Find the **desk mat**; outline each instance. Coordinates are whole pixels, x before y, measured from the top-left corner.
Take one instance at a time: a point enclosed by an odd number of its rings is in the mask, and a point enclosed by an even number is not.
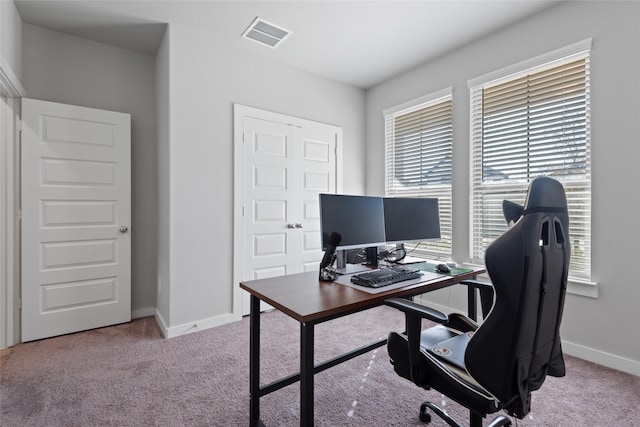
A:
[[[436,264],[428,262],[420,262],[422,263],[408,264],[409,267],[424,271],[435,273],[447,276],[453,276],[468,273],[473,271],[473,269],[469,268],[454,267],[450,267],[451,272],[447,273],[440,272],[436,270]]]

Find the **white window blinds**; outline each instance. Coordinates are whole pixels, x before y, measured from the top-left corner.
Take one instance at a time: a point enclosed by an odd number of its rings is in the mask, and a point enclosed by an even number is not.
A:
[[[385,193],[387,197],[400,197],[405,196],[438,198],[439,204],[441,232],[442,238],[438,241],[423,242],[416,251],[430,257],[450,258],[452,237],[451,186],[452,178],[452,103],[451,88],[437,93],[385,111]]]
[[[577,278],[590,278],[590,217],[591,205],[589,67],[589,57],[586,51],[495,81],[471,87],[472,116],[471,121],[471,171],[472,187],[471,242],[472,260],[479,262],[483,261],[485,248],[507,228],[502,212],[502,200],[506,199],[523,204],[529,181],[537,176],[546,175],[557,179],[563,183],[567,196],[570,220],[570,233],[572,248],[570,275]]]

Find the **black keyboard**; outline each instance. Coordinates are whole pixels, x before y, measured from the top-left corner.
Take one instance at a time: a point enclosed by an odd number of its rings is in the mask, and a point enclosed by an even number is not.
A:
[[[403,266],[395,266],[391,267],[385,267],[375,270],[354,275],[351,278],[351,282],[358,285],[373,288],[377,288],[393,284],[399,282],[413,279],[421,277],[421,272],[418,270]]]

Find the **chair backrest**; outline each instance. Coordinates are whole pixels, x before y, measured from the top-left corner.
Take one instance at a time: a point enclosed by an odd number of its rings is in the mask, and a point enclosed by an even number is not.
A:
[[[540,388],[547,375],[564,376],[564,363],[560,345],[559,330],[564,302],[570,257],[569,224],[565,192],[561,184],[550,177],[538,177],[530,183],[523,212],[514,225],[487,248],[485,255],[485,264],[495,289],[495,302],[487,318],[469,342],[465,356],[465,362],[468,372],[486,389],[507,406],[507,411],[522,418],[529,410],[529,392]]]

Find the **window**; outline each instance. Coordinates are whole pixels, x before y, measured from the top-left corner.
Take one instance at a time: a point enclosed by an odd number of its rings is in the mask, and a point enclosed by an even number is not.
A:
[[[385,121],[385,195],[389,197],[433,197],[439,199],[441,234],[442,238],[438,241],[432,241],[421,243],[416,252],[422,255],[437,258],[450,258],[452,251],[452,199],[451,195],[452,173],[452,90],[449,88],[444,90],[384,111]]]
[[[591,41],[589,40],[533,60],[544,65],[532,66],[530,61],[522,71],[507,70],[502,77],[478,80],[469,83],[471,95],[471,259],[476,262],[483,262],[485,248],[507,228],[502,212],[502,199],[523,203],[530,180],[541,175],[551,176],[562,182],[566,191],[569,210],[572,253],[569,276],[581,279],[590,279],[590,213],[591,209],[589,52]]]

